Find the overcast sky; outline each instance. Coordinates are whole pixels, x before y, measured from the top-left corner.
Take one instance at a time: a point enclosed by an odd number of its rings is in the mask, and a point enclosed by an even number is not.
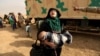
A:
[[[14,12],[16,15],[18,12],[22,12],[20,13],[25,14],[26,13],[25,8],[25,3],[24,5],[25,0],[0,0],[0,15],[7,14],[10,12]]]

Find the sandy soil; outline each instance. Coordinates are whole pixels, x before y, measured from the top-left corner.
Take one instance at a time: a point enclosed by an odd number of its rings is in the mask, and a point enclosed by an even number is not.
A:
[[[19,28],[14,31],[13,32],[11,28],[8,24],[5,28],[0,28],[0,56],[29,56],[29,53],[32,47],[31,48],[32,43],[34,43],[33,39],[34,41],[36,38],[36,28],[33,26],[32,30],[33,28],[32,34],[32,38],[26,37],[26,34],[24,28]],[[62,51],[61,56],[100,56],[100,36],[94,36],[90,35],[78,34],[72,33],[73,37],[73,43],[69,45],[68,44],[64,45]]]

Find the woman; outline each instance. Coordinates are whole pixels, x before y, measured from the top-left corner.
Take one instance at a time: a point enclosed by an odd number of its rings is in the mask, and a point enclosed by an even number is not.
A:
[[[13,30],[15,30],[17,28],[16,25],[16,19],[14,14],[13,13],[9,13],[9,21]]]
[[[16,23],[16,21],[17,23],[16,18],[14,13],[12,13],[12,19],[14,20],[13,29],[16,29],[17,28]]]
[[[46,34],[46,32],[57,33],[57,34],[61,33],[61,24],[59,19],[61,15],[59,11],[58,10],[54,8],[50,8],[47,15],[45,20],[44,21],[40,26],[37,36],[39,40],[40,40],[42,45],[45,45],[44,51],[45,55],[52,56],[60,56],[62,48],[63,47],[59,47],[55,48],[55,44],[52,42],[49,41],[51,40],[41,40],[40,38],[45,36]],[[40,35],[40,33],[41,33],[41,34]]]
[[[18,13],[18,27],[20,27],[21,28],[24,21],[24,18],[22,14],[20,13]]]

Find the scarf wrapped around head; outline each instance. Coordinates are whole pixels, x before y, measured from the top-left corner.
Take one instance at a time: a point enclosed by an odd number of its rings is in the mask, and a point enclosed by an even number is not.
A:
[[[56,9],[54,8],[50,8],[47,15],[46,19],[49,24],[50,28],[51,26],[52,31],[60,32],[61,31],[61,27],[59,17],[61,16],[60,12]],[[57,13],[57,17],[53,18],[50,16],[50,12],[53,10],[55,10]]]

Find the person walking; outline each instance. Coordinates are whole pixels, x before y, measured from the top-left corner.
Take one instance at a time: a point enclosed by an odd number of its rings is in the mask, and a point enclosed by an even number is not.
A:
[[[16,25],[16,19],[14,14],[13,13],[9,13],[9,21],[13,30],[15,30],[17,28]]]
[[[45,32],[48,32],[60,34],[62,29],[61,22],[60,24],[60,19],[59,19],[61,15],[59,11],[58,10],[54,8],[50,8],[46,17],[43,23],[41,24],[37,34],[38,39],[39,38],[45,35]],[[45,56],[47,56],[47,55],[50,56],[60,56],[61,54],[62,47],[59,47],[55,48],[55,44],[52,42],[49,41],[51,40],[42,40],[44,41],[40,41],[42,45],[43,42],[43,46],[45,43],[46,47],[44,48],[44,52]],[[43,35],[38,35],[41,33]],[[49,48],[48,49],[48,47],[49,47]],[[49,54],[50,55],[48,55],[48,54]]]
[[[17,24],[18,22],[18,27],[20,27],[21,28],[24,21],[24,16],[20,13],[18,13],[18,20]]]

